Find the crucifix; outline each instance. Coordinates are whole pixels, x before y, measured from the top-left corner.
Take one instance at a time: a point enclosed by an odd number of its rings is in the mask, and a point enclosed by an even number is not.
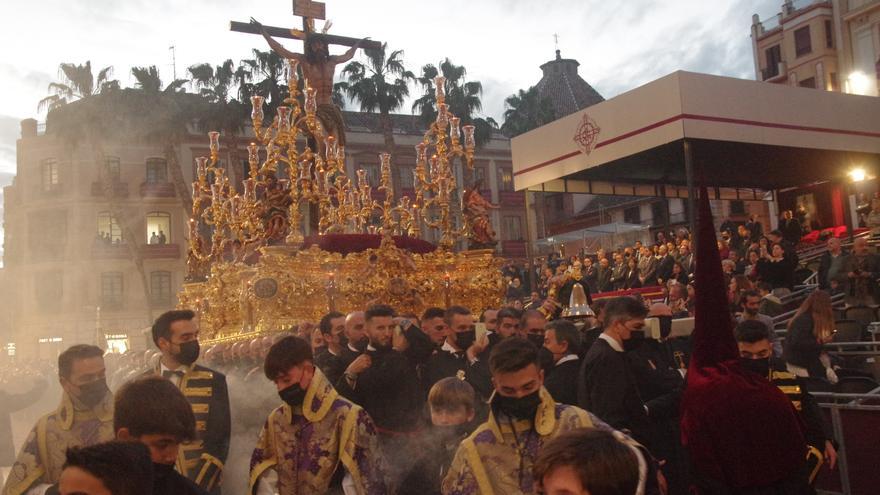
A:
[[[292,59],[297,61],[309,86],[316,90],[319,118],[331,134],[337,135],[339,145],[344,145],[344,131],[341,112],[332,102],[332,90],[335,68],[339,64],[346,62],[352,58],[357,48],[372,49],[381,49],[381,43],[371,40],[332,35],[325,33],[330,24],[326,23],[322,32],[316,32],[314,25],[316,19],[325,20],[325,3],[309,0],[293,0],[293,15],[302,17],[303,30],[264,26],[252,18],[249,23],[231,21],[230,27],[231,31],[263,35],[272,50],[284,59]],[[289,51],[273,37],[301,40],[305,43],[303,53]],[[341,45],[352,47],[342,55],[329,55],[329,45]]]

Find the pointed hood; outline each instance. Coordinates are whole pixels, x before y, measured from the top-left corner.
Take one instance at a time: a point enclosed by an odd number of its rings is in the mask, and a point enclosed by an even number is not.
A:
[[[693,351],[691,361],[691,368],[711,367],[727,360],[736,360],[738,356],[737,346],[733,334],[733,326],[728,304],[727,295],[711,210],[706,187],[702,185],[700,192],[698,215],[695,285],[697,289],[695,308],[695,326],[692,338]]]
[[[681,422],[682,443],[688,450],[697,479],[709,479],[733,489],[739,489],[770,485],[795,475],[802,466],[806,450],[802,423],[793,405],[783,393],[765,377],[743,370],[738,364],[738,352],[728,305],[707,191],[704,185],[700,190],[699,225],[697,230],[695,327],[692,337],[692,357],[682,401]]]

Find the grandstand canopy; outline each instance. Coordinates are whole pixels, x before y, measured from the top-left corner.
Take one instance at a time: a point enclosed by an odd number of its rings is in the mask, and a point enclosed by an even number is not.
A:
[[[695,179],[703,172],[717,199],[771,199],[767,191],[831,180],[845,180],[848,172],[859,167],[875,178],[880,172],[880,98],[845,94],[679,71],[516,137],[512,141],[514,180],[516,190],[669,197],[687,197],[688,176],[684,149],[688,148]]]

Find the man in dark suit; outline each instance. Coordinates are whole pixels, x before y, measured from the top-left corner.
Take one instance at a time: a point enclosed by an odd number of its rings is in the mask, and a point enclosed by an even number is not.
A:
[[[599,293],[613,290],[611,282],[612,271],[607,258],[601,258],[599,261],[599,267],[597,271],[597,288]]]
[[[802,226],[797,220],[793,218],[793,214],[791,210],[787,210],[783,212],[783,216],[779,224],[778,230],[781,231],[784,239],[793,245],[797,245],[803,235]]]
[[[546,328],[544,338],[544,347],[552,355],[554,364],[546,374],[544,385],[556,402],[577,406],[577,389],[580,366],[579,356],[581,351],[581,336],[574,324],[567,320],[556,320],[549,323]]]
[[[484,400],[488,399],[491,392],[492,387],[487,374],[475,369],[478,355],[486,343],[478,344],[476,340],[476,332],[472,314],[468,309],[460,306],[452,306],[446,310],[445,319],[447,328],[447,335],[441,348],[429,358],[425,366],[423,376],[423,387],[426,396],[431,387],[437,382],[444,378],[451,377],[458,377],[468,381]]]
[[[353,361],[365,351],[368,344],[368,338],[365,332],[365,316],[363,311],[354,311],[345,316],[345,324],[344,335],[346,341],[341,354],[342,359],[343,369],[347,368]]]
[[[587,283],[586,288],[588,288],[590,293],[596,293],[598,288],[597,281],[597,268],[591,257],[585,257],[583,260],[583,276]]]
[[[365,353],[357,357],[348,367],[336,387],[339,393],[353,402],[362,406],[373,420],[379,433],[380,445],[391,472],[391,479],[399,480],[401,493],[418,493],[421,487],[418,473],[411,473],[410,450],[413,446],[412,439],[416,437],[422,428],[422,412],[425,400],[414,362],[402,352],[393,347],[393,341],[402,342],[402,336],[395,337],[394,309],[389,306],[379,304],[369,307],[365,313],[365,327],[369,342]]]
[[[668,251],[667,246],[663,245],[658,247],[659,259],[657,269],[657,279],[658,284],[662,285],[672,277],[672,273],[675,260],[673,256]]]
[[[626,280],[626,263],[622,255],[616,252],[613,257],[614,259],[614,265],[611,269],[611,277],[610,281],[612,286],[612,289],[616,291],[624,289],[624,287]]]
[[[608,302],[605,307],[604,326],[603,332],[587,353],[581,366],[578,390],[578,402],[579,406],[594,413],[616,429],[630,431],[635,439],[650,448],[651,431],[645,405],[640,396],[635,376],[624,351],[635,332],[643,332],[647,310],[639,301],[630,297],[619,297]]]
[[[315,357],[315,364],[324,374],[330,383],[336,383],[341,376],[347,366],[344,361],[343,354],[344,346],[342,345],[344,340],[343,336],[345,328],[345,315],[336,311],[331,311],[323,316],[319,323],[319,329],[324,339],[326,348],[319,351]]]
[[[151,373],[167,378],[181,390],[191,405],[196,418],[196,428],[199,440],[181,446],[177,464],[177,470],[207,492],[218,494],[224,465],[229,451],[231,426],[229,399],[226,377],[217,371],[195,364],[200,352],[198,337],[199,330],[194,321],[195,313],[189,310],[171,310],[159,316],[152,327],[152,339],[162,354],[159,364]]]
[[[818,270],[818,284],[820,289],[828,291],[836,291],[841,290],[847,279],[846,272],[842,271],[845,263],[846,255],[842,248],[840,239],[833,237],[827,241],[828,251],[824,253],[820,259],[820,264]]]

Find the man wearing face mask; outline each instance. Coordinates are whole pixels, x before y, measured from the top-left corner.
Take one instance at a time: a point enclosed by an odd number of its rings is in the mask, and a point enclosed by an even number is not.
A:
[[[619,297],[611,300],[605,305],[604,331],[586,354],[581,366],[578,390],[578,405],[596,414],[614,428],[629,431],[635,440],[650,448],[650,425],[645,405],[639,393],[635,376],[625,353],[626,350],[637,348],[644,340],[644,327],[647,310],[639,301],[630,297]]]
[[[488,398],[491,392],[491,386],[487,374],[478,369],[478,356],[488,343],[484,336],[481,343],[476,341],[476,333],[472,314],[468,309],[460,306],[451,306],[445,313],[444,317],[447,333],[444,343],[440,350],[429,359],[423,373],[423,386],[426,395],[433,385],[445,377],[458,377],[467,381],[477,392],[480,398],[484,400]]]
[[[368,308],[365,314],[366,333],[370,341],[365,353],[357,357],[348,367],[337,385],[339,393],[355,403],[361,405],[375,422],[378,431],[381,448],[389,467],[389,490],[393,493],[398,487],[401,493],[421,493],[420,478],[411,471],[413,460],[409,452],[423,427],[422,416],[425,398],[414,364],[404,353],[394,349],[392,342],[395,336],[396,327],[393,307],[377,304]]]
[[[823,461],[828,462],[829,469],[834,469],[837,459],[837,453],[832,441],[833,433],[813,396],[808,393],[798,377],[788,372],[785,361],[774,357],[769,333],[764,325],[754,320],[748,320],[740,323],[735,327],[734,332],[740,357],[739,363],[742,368],[766,378],[780,389],[791,401],[806,426],[805,437],[808,447],[807,456],[811,483],[815,478]]]
[[[273,345],[265,361],[265,376],[274,382],[283,403],[269,415],[251,459],[250,495],[292,494],[311,495],[337,493],[340,489],[346,494],[383,495],[387,493],[375,425],[364,409],[340,396],[319,369],[314,368],[310,345],[298,337],[286,337]]]
[[[59,380],[63,390],[61,403],[57,410],[39,419],[20,450],[2,491],[3,495],[38,495],[58,493],[57,484],[64,466],[66,450],[71,447],[84,447],[111,440],[113,436],[112,418],[113,412],[113,397],[106,383],[103,352],[100,348],[89,345],[75,345],[61,353],[58,358]]]
[[[544,444],[564,432],[584,427],[609,428],[597,418],[577,407],[557,404],[543,386],[544,374],[538,363],[538,349],[529,341],[519,338],[509,338],[502,341],[492,349],[489,366],[495,391],[491,400],[488,420],[460,444],[442,486],[442,493],[464,495],[485,494],[534,494],[535,485],[532,474],[533,465]]]
[[[218,493],[229,448],[231,427],[229,399],[226,377],[217,371],[195,364],[200,352],[198,327],[194,321],[195,313],[189,310],[174,310],[161,314],[152,325],[152,339],[161,353],[159,364],[150,372],[169,380],[180,389],[191,405],[196,418],[198,440],[182,446],[177,465],[178,471],[206,491],[214,494]]]
[[[153,465],[153,494],[158,495],[172,494],[179,495],[207,495],[207,492],[175,470],[175,466],[182,443],[196,440],[196,420],[189,403],[180,390],[168,381],[156,376],[144,376],[123,386],[116,395],[113,424],[117,440],[141,442],[148,447]]]
[[[546,372],[545,387],[556,402],[577,406],[577,389],[580,366],[580,358],[581,336],[574,324],[567,320],[556,320],[547,324],[542,350],[546,352],[552,359],[550,368]]]

